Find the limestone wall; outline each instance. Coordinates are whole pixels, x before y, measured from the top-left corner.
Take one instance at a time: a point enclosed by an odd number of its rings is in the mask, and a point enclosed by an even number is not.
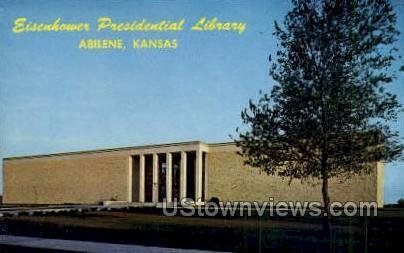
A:
[[[120,200],[128,201],[128,189],[129,161],[127,156],[117,154],[113,155],[102,153],[98,154],[91,154],[60,156],[55,156],[36,158],[4,160],[3,164],[4,190],[4,203],[21,203],[52,204],[75,203],[95,203],[113,198]]]
[[[221,145],[223,146],[211,147],[207,161],[208,174],[207,187],[207,198],[216,197],[223,201],[267,201],[269,197],[273,197],[275,202],[280,201],[322,201],[321,189],[321,185],[318,181],[313,187],[313,183],[302,183],[294,179],[289,186],[289,180],[274,176],[269,176],[257,169],[243,165],[242,157],[237,154],[235,146],[227,145]],[[383,165],[380,163],[374,165],[374,169],[371,174],[355,176],[349,179],[331,180],[329,191],[331,201],[339,201],[343,202],[352,201],[356,202],[363,201],[377,201],[379,206],[383,206]]]

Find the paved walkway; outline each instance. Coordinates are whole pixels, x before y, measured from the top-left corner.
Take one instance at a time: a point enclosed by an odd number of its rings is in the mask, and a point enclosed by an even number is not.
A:
[[[60,250],[82,252],[87,252],[108,253],[112,252],[117,253],[125,253],[129,252],[144,253],[171,253],[175,252],[184,253],[203,253],[214,252],[212,251],[207,251],[187,249],[164,248],[160,247],[153,247],[136,245],[118,244],[96,242],[82,241],[70,240],[52,239],[29,237],[22,236],[0,235],[0,245],[8,245],[35,248],[56,250]]]
[[[113,205],[109,206],[97,205],[50,205],[46,206],[31,206],[33,207],[25,206],[14,206],[9,207],[5,206],[0,206],[0,217],[7,216],[31,215],[39,215],[56,213],[63,212],[70,212],[74,211],[78,212],[89,211],[102,211],[119,210],[126,209],[130,206],[126,205]]]

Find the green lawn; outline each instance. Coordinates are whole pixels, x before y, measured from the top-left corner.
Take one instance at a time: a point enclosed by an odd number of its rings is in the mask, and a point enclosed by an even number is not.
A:
[[[224,250],[248,252],[273,250],[275,252],[321,252],[331,247],[334,252],[379,252],[386,249],[391,252],[401,245],[401,241],[404,234],[404,210],[400,209],[380,210],[377,217],[343,217],[333,218],[333,231],[331,244],[324,236],[322,226],[322,219],[317,217],[239,217],[235,218],[225,217],[208,218],[204,217],[183,217],[179,216],[169,217],[163,216],[158,210],[137,208],[129,211],[93,212],[70,214],[61,214],[45,216],[31,216],[5,217],[0,219],[2,229],[12,234],[75,239],[176,247]]]

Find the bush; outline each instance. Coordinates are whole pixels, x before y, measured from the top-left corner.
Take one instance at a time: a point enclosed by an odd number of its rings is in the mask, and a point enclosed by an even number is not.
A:
[[[220,200],[219,199],[218,197],[214,197],[210,198],[210,200],[208,202],[214,203],[218,205],[219,205]]]

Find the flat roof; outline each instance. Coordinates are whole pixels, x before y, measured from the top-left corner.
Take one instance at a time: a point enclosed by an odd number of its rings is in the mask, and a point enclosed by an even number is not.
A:
[[[56,156],[74,155],[81,154],[85,154],[102,153],[107,152],[122,151],[136,149],[159,148],[164,147],[177,146],[192,145],[196,145],[200,144],[210,146],[217,146],[230,145],[235,143],[233,142],[229,142],[209,143],[205,143],[201,141],[189,141],[187,142],[166,143],[162,144],[150,144],[134,146],[122,147],[102,149],[86,150],[66,152],[53,153],[47,154],[31,155],[8,157],[3,158],[3,160],[10,160],[23,159],[36,158]]]

